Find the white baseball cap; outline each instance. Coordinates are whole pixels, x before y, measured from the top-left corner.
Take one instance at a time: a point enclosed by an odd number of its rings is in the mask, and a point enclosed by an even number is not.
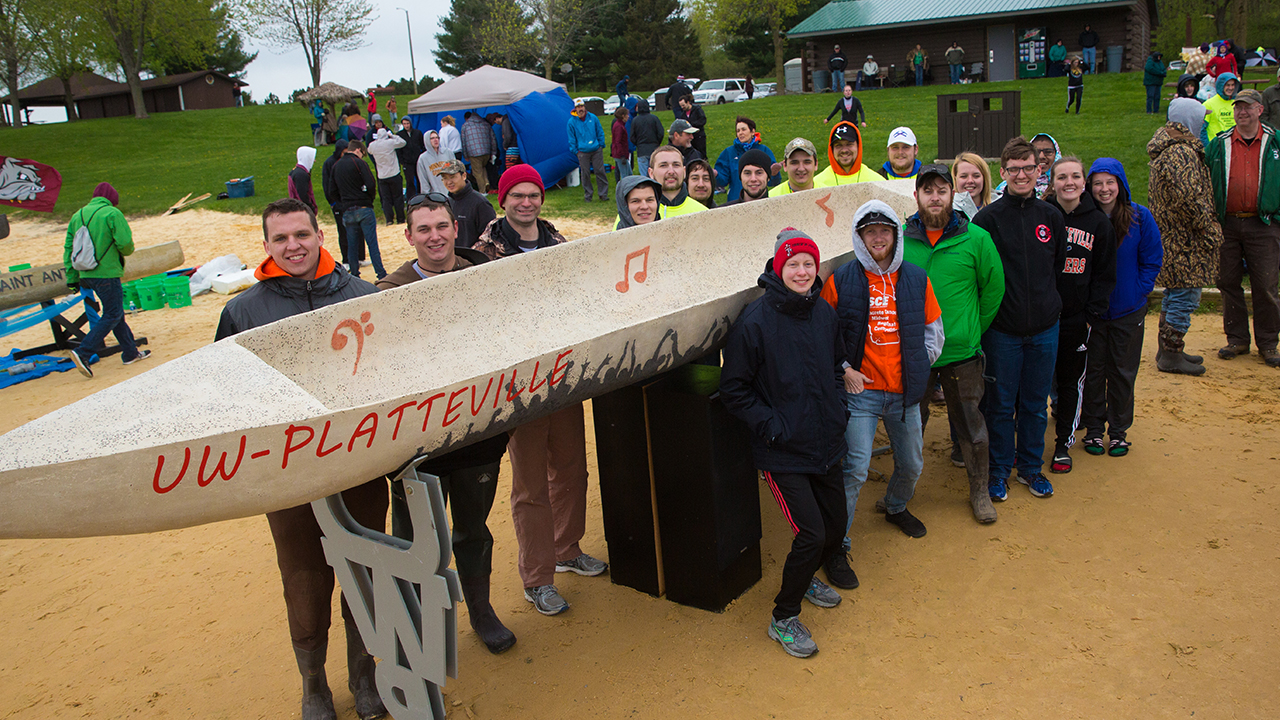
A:
[[[899,142],[910,145],[918,145],[914,132],[908,127],[902,126],[894,129],[890,134],[888,138],[887,147]]]

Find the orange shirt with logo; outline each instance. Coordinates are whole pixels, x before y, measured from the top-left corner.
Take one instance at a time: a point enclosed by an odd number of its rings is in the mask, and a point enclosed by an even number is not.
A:
[[[860,372],[871,379],[865,384],[866,388],[900,394],[904,392],[902,376],[902,358],[896,301],[896,285],[899,275],[898,271],[885,276],[871,271],[864,271],[868,280],[869,298],[868,329],[864,346],[864,354]],[[926,324],[940,319],[941,312],[932,288],[931,282],[927,282],[925,305]],[[825,282],[820,295],[834,308],[838,307],[838,293],[835,282]]]

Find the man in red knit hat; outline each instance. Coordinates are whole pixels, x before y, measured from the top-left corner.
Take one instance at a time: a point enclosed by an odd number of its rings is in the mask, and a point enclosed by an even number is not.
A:
[[[590,577],[605,573],[608,564],[582,552],[579,543],[585,531],[587,470],[583,405],[578,403],[518,427],[510,433],[508,451],[513,473],[511,502],[513,523],[519,547],[518,569],[525,587],[525,598],[542,614],[555,615],[570,609],[553,582],[555,572],[572,572]],[[504,172],[499,181],[499,202],[505,215],[490,222],[473,248],[493,259],[510,257],[567,242],[554,226],[539,217],[545,194],[542,179],[530,165],[517,165]]]

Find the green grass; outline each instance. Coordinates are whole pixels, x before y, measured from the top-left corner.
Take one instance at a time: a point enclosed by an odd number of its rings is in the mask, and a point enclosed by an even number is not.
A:
[[[225,180],[255,175],[256,195],[247,199],[205,200],[200,207],[254,215],[285,192],[287,172],[294,166],[297,146],[310,143],[310,114],[298,104],[156,114],[142,122],[131,117],[45,125],[0,131],[4,154],[50,163],[62,173],[64,185],[53,216],[62,222],[87,201],[96,183],[109,180],[120,192],[122,210],[131,215],[160,213],[187,193],[222,193]],[[1145,115],[1140,72],[1086,77],[1082,115],[1063,115],[1066,78],[980,84],[959,88],[944,85],[860,92],[868,115],[863,162],[876,169],[885,161],[884,148],[889,132],[898,125],[912,126],[920,140],[922,160],[936,157],[936,95],[954,92],[1022,90],[1023,134],[1047,132],[1057,138],[1065,153],[1079,155],[1087,164],[1102,156],[1116,157],[1127,167],[1135,201],[1145,202],[1147,182],[1145,145],[1164,117]],[[824,166],[828,126],[821,123],[834,102],[834,94],[779,96],[706,108],[711,159],[732,141],[734,117],[745,113],[756,121],[765,143],[777,153],[795,136],[806,136],[817,146]],[[583,203],[578,188],[548,194],[546,213],[554,217],[613,219],[614,203]],[[672,112],[657,113],[665,127],[673,120]],[[319,148],[317,166],[332,150]],[[406,109],[410,96],[397,97],[399,106]],[[19,218],[29,213],[5,210]]]

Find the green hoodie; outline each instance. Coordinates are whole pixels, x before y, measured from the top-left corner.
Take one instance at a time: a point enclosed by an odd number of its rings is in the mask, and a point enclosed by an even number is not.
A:
[[[935,368],[970,359],[981,351],[981,336],[989,327],[998,313],[1004,296],[1005,284],[1003,264],[994,243],[987,231],[969,222],[962,213],[952,211],[952,217],[936,246],[931,246],[918,213],[909,218],[904,227],[904,260],[926,270],[942,313],[945,344],[941,354],[933,364]]]
[[[105,197],[96,197],[72,217],[68,227],[64,248],[64,266],[66,270],[66,280],[69,284],[78,282],[80,278],[121,278],[124,271],[124,257],[133,253],[134,247],[130,228],[122,212],[111,204]],[[94,242],[98,264],[96,269],[84,271],[75,270],[71,263],[74,235],[86,222]]]

